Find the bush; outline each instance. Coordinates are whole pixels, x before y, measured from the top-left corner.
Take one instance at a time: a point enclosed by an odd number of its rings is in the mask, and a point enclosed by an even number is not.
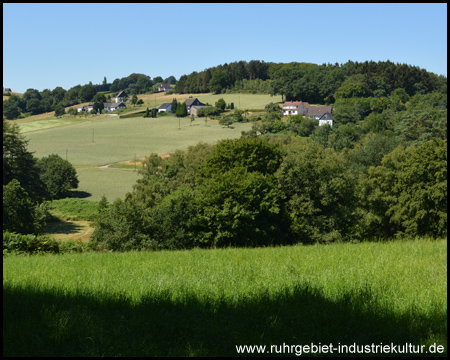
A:
[[[59,253],[59,249],[58,242],[50,238],[46,235],[39,236],[30,234],[26,235],[21,234],[7,231],[3,231],[3,254],[13,253],[20,254],[52,253]]]

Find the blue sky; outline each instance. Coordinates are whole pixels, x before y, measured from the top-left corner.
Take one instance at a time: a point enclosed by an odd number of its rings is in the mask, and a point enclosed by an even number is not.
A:
[[[66,90],[78,84],[101,84],[105,75],[108,82],[136,73],[166,78],[173,74],[178,80],[181,75],[236,61],[262,60],[268,62],[344,63],[349,60],[361,62],[368,60],[410,64],[447,77],[447,4],[440,3],[418,4],[266,4],[194,4],[127,4],[85,4],[7,4],[3,3],[3,86],[18,92],[24,92],[29,88],[44,90],[61,86]]]

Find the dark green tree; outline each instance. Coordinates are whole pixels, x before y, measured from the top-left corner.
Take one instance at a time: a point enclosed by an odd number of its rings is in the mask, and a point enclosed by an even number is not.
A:
[[[437,237],[446,236],[447,230],[447,140],[433,139],[420,146],[398,147],[383,158],[380,166],[370,168],[367,177],[360,178],[359,191],[363,207],[367,212],[365,218],[366,226],[366,237],[381,237],[386,238],[405,235],[412,236],[430,236]]]
[[[221,98],[215,103],[215,107],[221,109],[222,113],[224,111],[226,107],[226,103],[224,99],[222,98]]]
[[[263,174],[257,171],[248,171],[243,167],[237,167],[213,176],[202,183],[198,192],[198,232],[196,244],[201,247],[252,246],[263,246],[279,244],[283,242],[284,217],[281,211],[277,189],[272,176]]]
[[[274,173],[278,168],[281,162],[281,151],[279,145],[270,143],[266,140],[258,138],[253,139],[224,140],[218,143],[212,152],[205,160],[199,170],[199,174],[204,177],[209,177],[215,174],[220,174],[232,168],[239,167],[245,168],[248,172],[257,171],[265,175]]]
[[[46,194],[45,186],[40,179],[37,164],[37,160],[27,148],[28,142],[19,132],[18,125],[10,125],[3,119],[3,185],[7,185],[12,179],[17,179],[21,185],[35,203],[42,201]]]
[[[351,239],[353,235],[353,228],[357,220],[354,211],[356,200],[354,190],[356,179],[349,170],[349,163],[345,156],[330,149],[325,149],[320,144],[304,139],[299,139],[287,146],[287,154],[284,158],[276,174],[279,186],[283,193],[282,197],[285,201],[285,208],[290,217],[290,229],[296,241],[307,243],[324,243]]]
[[[65,109],[63,105],[62,104],[58,104],[55,108],[55,115],[56,117],[60,117],[65,114]]]
[[[15,232],[23,234],[36,234],[42,231],[44,225],[36,214],[36,209],[27,192],[21,187],[18,179],[14,179],[6,185],[3,185],[3,230],[7,230],[11,232]]]
[[[96,94],[97,92],[96,88],[92,84],[90,85],[86,85],[80,88],[78,95],[80,102],[88,102],[92,100]]]
[[[40,178],[46,186],[50,199],[56,199],[61,198],[66,195],[70,189],[74,189],[78,187],[79,182],[76,171],[72,164],[68,161],[55,154],[53,154],[39,159],[38,164],[40,171]]]
[[[150,116],[150,112],[148,107],[147,107],[145,115],[145,118],[149,118]]]
[[[219,70],[215,72],[214,73],[210,81],[209,82],[209,89],[215,93],[216,94],[220,94],[223,90],[227,89],[230,83],[229,73],[223,70]]]
[[[177,105],[176,116],[179,117],[183,117],[187,116],[187,110],[186,103],[184,102]]]
[[[32,115],[40,114],[41,112],[41,107],[40,100],[36,98],[32,98],[26,102],[26,110],[27,112],[31,112]]]
[[[173,98],[171,105],[171,112],[172,114],[176,114],[178,102],[177,102],[176,98]]]
[[[10,99],[3,102],[3,115],[7,118],[5,119],[12,120],[17,119],[20,114],[20,111],[17,102],[13,101],[12,101]]]

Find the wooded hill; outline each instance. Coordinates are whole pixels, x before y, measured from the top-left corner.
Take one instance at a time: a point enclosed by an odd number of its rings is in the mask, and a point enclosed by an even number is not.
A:
[[[266,92],[273,95],[278,94],[282,95],[288,100],[299,100],[318,104],[333,103],[336,97],[365,97],[374,96],[379,97],[388,95],[397,88],[403,88],[409,96],[437,91],[443,93],[447,93],[447,77],[437,75],[415,66],[404,64],[395,64],[389,61],[381,62],[368,61],[361,63],[350,61],[344,64],[325,64],[319,65],[308,63],[293,62],[285,64],[253,60],[249,62],[241,61],[209,68],[203,71],[181,76],[176,85],[175,92],[180,93],[189,93],[206,92],[223,93],[229,91],[252,90]]]

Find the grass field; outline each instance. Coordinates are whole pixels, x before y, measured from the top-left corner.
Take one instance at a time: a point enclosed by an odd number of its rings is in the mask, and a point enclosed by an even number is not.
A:
[[[127,192],[131,192],[133,186],[139,177],[138,173],[131,170],[100,169],[95,167],[83,166],[77,166],[76,169],[79,181],[79,186],[77,190],[84,193],[83,196],[86,200],[99,201],[104,194],[107,197],[108,201],[112,203],[117,198],[123,199]]]
[[[8,256],[3,262],[3,356],[237,356],[236,345],[269,345],[349,344],[391,344],[436,345],[447,346],[447,240],[416,240],[383,243],[344,244],[267,248],[115,253],[93,253],[33,256]]]
[[[37,157],[43,157],[55,153],[68,160],[76,167],[80,182],[78,190],[89,194],[87,198],[91,200],[99,200],[104,193],[110,201],[118,197],[123,197],[126,192],[130,191],[137,178],[136,173],[128,170],[117,171],[106,169],[98,169],[94,166],[111,164],[130,160],[139,159],[154,153],[165,153],[172,152],[178,149],[183,150],[200,142],[214,143],[221,139],[240,137],[242,131],[247,131],[253,126],[249,123],[236,124],[233,128],[222,127],[217,121],[209,120],[206,125],[204,120],[198,118],[190,127],[190,119],[186,117],[180,120],[181,126],[179,130],[179,119],[173,116],[166,116],[161,118],[149,119],[140,117],[125,119],[114,117],[99,119],[94,121],[78,123],[73,125],[48,128],[23,134],[29,141],[28,148]]]
[[[24,134],[29,140],[28,149],[35,152],[35,156],[40,157],[55,153],[65,158],[67,149],[67,159],[74,165],[104,165],[134,159],[134,154],[139,157],[147,156],[153,153],[162,153],[171,152],[177,149],[184,149],[201,141],[211,143],[227,138],[235,138],[240,137],[242,131],[248,131],[251,127],[250,123],[236,123],[233,129],[219,125],[217,121],[208,121],[206,125],[203,119],[197,119],[190,127],[190,118],[181,118],[181,128],[179,129],[179,119],[173,116],[166,116],[154,119],[139,117],[124,119],[116,117],[107,118],[89,122],[85,122],[74,125],[41,130]]]

